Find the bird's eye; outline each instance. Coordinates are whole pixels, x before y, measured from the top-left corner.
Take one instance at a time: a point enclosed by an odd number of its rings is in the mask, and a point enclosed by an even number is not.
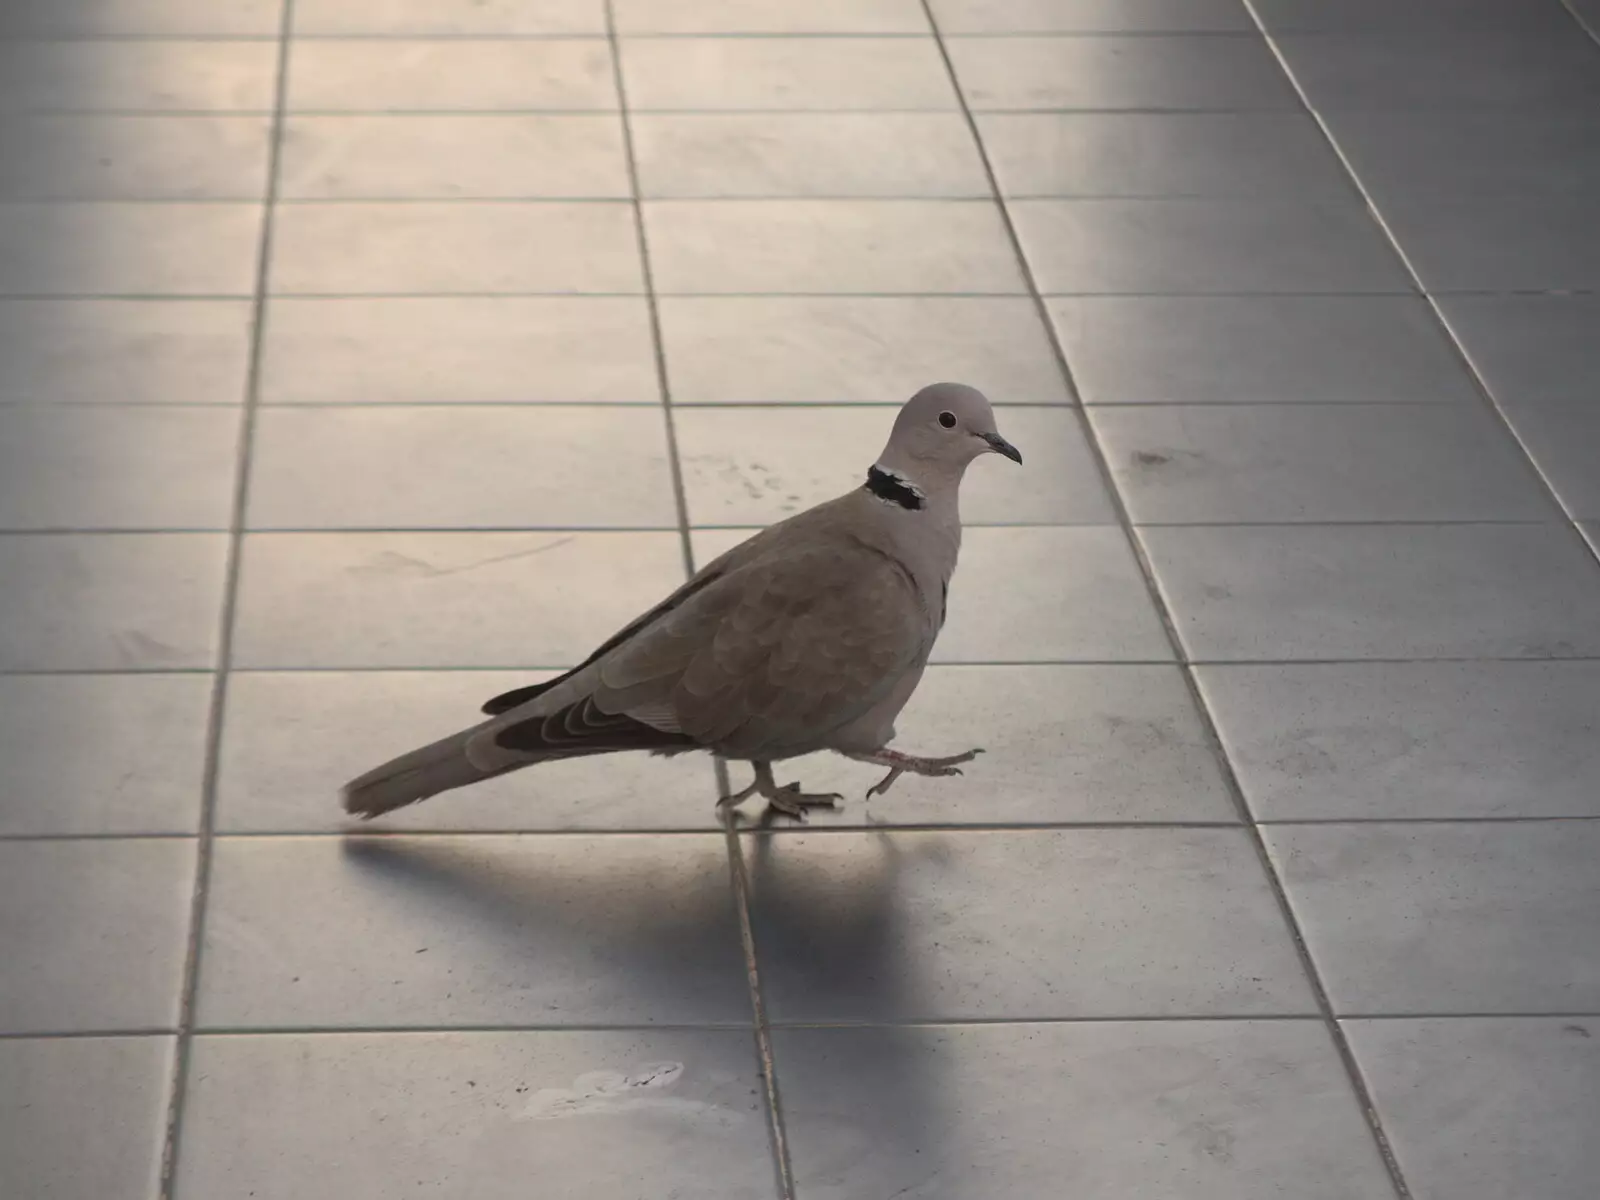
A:
[[[939,414],[938,419],[939,424],[944,428],[949,429],[954,428],[957,423],[957,418],[951,411],[944,411]]]

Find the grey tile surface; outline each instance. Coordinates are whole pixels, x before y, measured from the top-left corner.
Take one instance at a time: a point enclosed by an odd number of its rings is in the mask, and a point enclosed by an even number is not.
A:
[[[195,832],[199,822],[208,713],[213,683],[208,673],[164,675],[0,675],[0,835],[29,835],[161,833]]]
[[[1600,653],[1600,570],[1569,529],[1554,525],[1390,525],[1154,528],[1140,531],[1190,656],[1200,660],[1244,660],[1406,658],[1565,658]]]
[[[573,114],[405,116],[404,115],[296,116],[286,122],[280,172],[280,195],[286,199],[424,199],[627,198],[630,194],[620,117],[612,114]]]
[[[1482,405],[1263,405],[1096,406],[1091,419],[1134,522],[1184,524],[1317,521],[1544,520],[1555,514],[1539,479],[1499,420]]]
[[[231,520],[241,417],[237,408],[220,406],[19,406],[0,406],[0,527],[7,530],[136,529],[227,529]]]
[[[0,841],[0,907],[7,915],[0,927],[0,950],[8,967],[0,979],[0,1031],[7,1034],[134,1030],[172,1027],[177,1021],[196,854],[191,839]]]
[[[930,0],[930,7],[942,32],[950,33],[1243,32],[1254,32],[1249,13],[1238,0]]]
[[[7,617],[0,625],[0,670],[154,670],[211,667],[214,659],[227,545],[226,535],[203,533],[27,534],[0,535],[0,609]]]
[[[284,406],[260,412],[255,430],[247,523],[250,528],[359,528],[396,529],[677,527],[665,421],[659,408],[640,406],[354,406]],[[593,485],[601,474],[608,480],[603,490]]]
[[[1456,1013],[1593,1012],[1600,1006],[1600,880],[1593,868],[1600,843],[1600,824],[1590,821],[1387,825],[1271,826],[1264,834],[1337,1012],[1349,1015]]]
[[[958,102],[936,43],[932,38],[717,38],[629,39],[622,43],[621,60],[630,108],[642,111],[661,110],[953,110]]]
[[[224,839],[215,846],[210,918],[205,931],[197,1020],[202,1028],[391,1027],[395,1026],[749,1024],[750,1009],[722,834],[662,836],[528,836],[516,838]],[[298,907],[281,903],[287,891],[321,917],[308,925]]]
[[[0,13],[0,33],[8,37],[91,37],[124,35],[209,36],[271,36],[279,31],[282,0],[11,0]]]
[[[264,403],[659,403],[647,304],[642,297],[509,297],[303,298],[275,297],[267,304],[260,397]]]
[[[0,300],[0,398],[0,402],[57,403],[161,402],[166,403],[233,404],[243,398],[250,329],[250,310],[248,301]]]
[[[432,671],[242,672],[231,676],[217,802],[217,824],[223,832],[331,832],[357,826],[342,810],[336,790],[344,782],[414,745],[421,745],[481,719],[480,706],[492,696],[552,676],[553,672]],[[636,754],[548,763],[386,815],[373,829],[384,830],[715,829],[717,787],[709,756],[693,755],[668,759]]]
[[[266,184],[269,120],[259,116],[114,116],[38,115],[0,117],[0,200],[79,200],[254,199],[263,195]]]
[[[798,1195],[841,1199],[862,1195],[980,1196],[1014,1200],[1057,1194],[1110,1199],[1117,1196],[1242,1197],[1251,1200],[1384,1200],[1393,1195],[1328,1037],[1315,1022],[1189,1021],[900,1028],[777,1030],[774,1039]]]
[[[360,39],[296,40],[290,53],[286,104],[295,111],[551,110],[556,111],[616,109],[617,97],[609,48],[604,38],[419,40],[382,38]]]
[[[1035,307],[1028,298],[918,297],[834,297],[668,297],[659,303],[664,349],[675,400],[680,403],[859,403],[896,404],[936,379],[972,380],[996,403],[1067,403],[1071,396]]]
[[[876,407],[768,407],[680,409],[674,418],[689,518],[693,524],[764,526],[858,486],[893,426],[893,411]],[[1024,454],[1024,469],[996,456],[985,456],[970,467],[960,497],[965,524],[1113,524],[1116,517],[1074,411],[1061,406],[1009,409],[997,421],[1003,433]],[[857,447],[855,470],[844,462],[846,447]]]
[[[124,295],[201,296],[248,296],[254,290],[261,210],[253,204],[20,203],[0,206],[0,295],[23,296]]]
[[[618,29],[625,34],[684,34],[688,33],[803,34],[825,33],[874,34],[918,34],[930,31],[920,0],[810,0],[802,6],[783,0],[678,0],[668,5],[656,0],[613,0]]]
[[[604,34],[606,30],[604,0],[295,0],[293,15],[296,35],[331,34],[494,35],[527,35]]]
[[[1546,195],[1437,197],[1400,192],[1380,204],[1385,219],[1405,249],[1424,286],[1431,292],[1472,291],[1527,292],[1593,291],[1600,287],[1600,230],[1590,218],[1595,208],[1595,196],[1567,192]]]
[[[1418,1200],[1492,1200],[1504,1196],[1537,1196],[1544,1200],[1581,1200],[1590,1194],[1600,1157],[1582,1119],[1570,1119],[1600,1109],[1600,1044],[1594,1019],[1542,1018],[1434,1019],[1348,1022],[1345,1028],[1371,1088],[1390,1140]]]
[[[743,839],[752,879],[754,928],[770,1015],[775,1022],[862,1021],[1308,1013],[1313,1004],[1279,913],[1246,835],[1234,830],[1090,829],[947,833],[877,831],[752,835]]]
[[[984,37],[952,37],[946,42],[962,91],[973,110],[1209,110],[1296,109],[1299,104],[1291,87],[1260,38],[1178,37]]]
[[[1388,33],[1404,32],[1455,33],[1468,31],[1509,33],[1533,29],[1570,32],[1570,19],[1559,0],[1342,0],[1336,5],[1313,0],[1253,0],[1252,6],[1269,32]]]
[[[932,661],[947,663],[1011,663],[1081,661],[1165,661],[1172,653],[1122,530],[1115,527],[976,527],[964,532],[960,568],[950,588],[948,621],[934,650]],[[697,530],[692,537],[696,561],[700,566],[749,535],[749,530]]]
[[[1265,197],[1253,201],[1192,199],[1024,200],[1009,204],[1023,245],[1043,293],[1223,293],[1328,292],[1375,293],[1406,291],[1406,278],[1364,210],[1352,203],[1298,202]]]
[[[1199,681],[1247,800],[1260,820],[1559,817],[1600,816],[1600,797],[1593,785],[1600,772],[1600,745],[1593,736],[1593,714],[1600,709],[1600,663],[1580,662],[1418,663],[1413,662],[1206,667],[1199,670]]]
[[[1528,448],[1535,462],[1569,513],[1576,518],[1600,519],[1600,422],[1600,406],[1589,404],[1537,404],[1508,406],[1507,415],[1517,435]]]
[[[1423,300],[1401,297],[1294,296],[1057,297],[1047,304],[1086,404],[1209,403],[1474,402],[1474,384]]]
[[[1161,113],[981,113],[976,119],[1002,190],[1009,196],[1188,196],[1253,198],[1262,194],[1338,200],[1351,197],[1352,187],[1321,132],[1309,116],[1287,113]]]
[[[978,745],[986,751],[957,778],[901,777],[886,795],[863,801],[864,792],[883,777],[884,770],[823,753],[788,761],[777,768],[784,779],[800,779],[810,791],[840,791],[848,802],[836,810],[817,810],[809,818],[812,825],[984,825],[1159,821],[1233,822],[1236,814],[1184,683],[1175,668],[1162,666],[933,666],[899,719],[895,747],[905,752],[937,755],[959,753]],[[732,766],[735,787],[744,785],[746,767]]]
[[[163,41],[134,38],[112,40],[0,41],[0,111],[23,112],[268,112],[273,106],[276,48],[268,41]]]
[[[171,1039],[159,1037],[119,1037],[115,1038],[11,1039],[0,1041],[0,1165],[8,1187],[18,1195],[77,1200],[146,1200],[158,1192],[173,1050]]]
[[[1592,335],[1600,323],[1600,296],[1487,295],[1442,297],[1441,304],[1445,316],[1495,399],[1503,405],[1549,401],[1593,402],[1595,394],[1591,383],[1600,373],[1600,340]]]
[[[663,293],[971,293],[1022,294],[1026,290],[996,206],[989,201],[658,201],[645,204],[645,220],[656,285]]]
[[[959,113],[649,114],[631,118],[642,195],[650,197],[988,197],[990,186],[970,130]]]
[[[242,667],[316,667],[565,666],[580,661],[605,639],[683,582],[680,539],[674,533],[432,533],[251,534],[244,540],[234,661]],[[449,623],[438,620],[440,611],[460,614]]]
[[[1312,106],[1320,110],[1357,109],[1556,107],[1591,104],[1600,96],[1600,59],[1594,45],[1571,28],[1552,25],[1547,30],[1466,32],[1453,29],[1365,34],[1288,34],[1275,41]]]
[[[571,203],[551,202],[488,204],[415,203],[411,204],[311,203],[282,206],[277,213],[270,283],[276,292],[319,294],[471,293],[637,293],[643,289],[632,207],[623,202]]]
[[[201,1037],[194,1054],[196,1116],[185,1134],[185,1158],[175,1193],[184,1199],[252,1193],[261,1200],[284,1200],[331,1188],[354,1200],[419,1196],[470,1186],[482,1200],[507,1200],[524,1195],[531,1178],[554,1190],[609,1197],[690,1194],[710,1200],[766,1200],[775,1194],[760,1077],[749,1031],[581,1031]],[[429,1129],[428,1137],[395,1139],[396,1127]],[[227,1114],[248,1108],[254,1119],[242,1129]]]

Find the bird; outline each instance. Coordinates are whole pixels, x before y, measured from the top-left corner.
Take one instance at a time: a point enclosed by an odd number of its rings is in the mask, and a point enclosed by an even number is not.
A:
[[[990,401],[971,385],[941,382],[918,390],[898,411],[887,441],[860,486],[768,527],[711,561],[683,585],[602,643],[586,660],[557,678],[509,691],[482,704],[486,720],[378,766],[343,786],[343,809],[366,820],[444,792],[544,762],[632,750],[670,756],[699,750],[752,765],[754,780],[716,803],[732,807],[759,795],[771,809],[802,822],[810,808],[835,806],[843,797],[775,783],[773,763],[822,750],[888,769],[866,796],[882,795],[901,775],[952,776],[983,751],[977,748],[939,758],[890,749],[897,716],[913,695],[942,628],[961,539],[958,491],[969,464],[991,452],[1020,464],[1023,456],[999,433]]]

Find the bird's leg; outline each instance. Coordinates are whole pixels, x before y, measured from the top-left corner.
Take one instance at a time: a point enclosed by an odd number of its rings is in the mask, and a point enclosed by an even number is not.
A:
[[[925,757],[911,755],[888,749],[867,753],[851,753],[846,756],[854,760],[889,767],[889,773],[866,793],[867,798],[885,793],[903,773],[940,777],[963,774],[958,765],[971,761],[984,750],[975,748],[964,753],[945,757]]]
[[[741,791],[722,797],[718,805],[734,806],[754,795],[760,795],[773,809],[804,822],[806,810],[812,807],[834,807],[843,797],[836,793],[814,794],[801,792],[798,781],[781,787],[775,784],[770,763],[757,761],[753,765],[755,777],[752,783]]]

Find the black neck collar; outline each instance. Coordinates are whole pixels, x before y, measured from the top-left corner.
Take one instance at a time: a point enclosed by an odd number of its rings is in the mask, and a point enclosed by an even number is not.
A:
[[[924,507],[924,496],[905,479],[874,465],[869,469],[864,487],[870,493],[882,500],[909,510],[918,510]]]

